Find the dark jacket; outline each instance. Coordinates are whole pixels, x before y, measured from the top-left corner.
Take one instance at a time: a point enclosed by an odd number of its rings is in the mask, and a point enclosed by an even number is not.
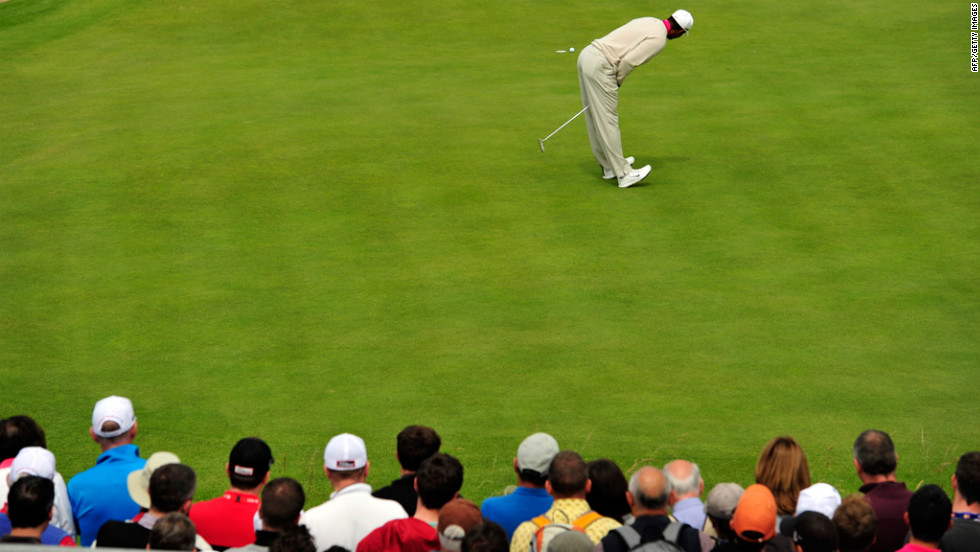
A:
[[[418,495],[414,488],[415,473],[411,473],[403,476],[393,481],[390,485],[377,490],[372,493],[373,496],[383,499],[395,500],[404,508],[409,517],[413,516],[416,510]]]
[[[878,525],[876,534],[877,540],[871,547],[870,552],[892,552],[904,546],[909,529],[904,519],[912,493],[906,487],[904,482],[870,483],[862,486],[859,490],[863,493],[875,512],[878,519]]]
[[[150,530],[136,523],[125,521],[111,520],[106,522],[100,527],[96,539],[96,545],[99,549],[105,547],[143,549],[147,546],[149,540]]]
[[[631,526],[641,535],[641,544],[663,538],[662,532],[672,520],[666,515],[656,515],[654,516],[641,516],[635,519]],[[676,543],[686,552],[701,552],[699,531],[684,523]],[[604,552],[628,552],[628,546],[621,536],[612,531],[600,541]]]

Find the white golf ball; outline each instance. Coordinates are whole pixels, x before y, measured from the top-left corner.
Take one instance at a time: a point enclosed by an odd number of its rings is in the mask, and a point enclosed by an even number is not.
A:
[[[569,52],[575,52],[575,48],[574,47],[570,47],[569,50]]]

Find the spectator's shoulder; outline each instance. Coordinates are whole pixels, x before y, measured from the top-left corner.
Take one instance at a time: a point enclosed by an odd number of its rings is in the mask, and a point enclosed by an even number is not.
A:
[[[529,520],[523,522],[518,525],[513,534],[511,541],[510,552],[527,552],[529,549],[531,539],[533,536],[536,526],[534,522]]]
[[[389,531],[393,521],[388,521],[370,532],[358,542],[355,552],[381,552],[384,548],[384,544],[385,536]]]
[[[485,499],[481,504],[481,510],[485,512],[489,509],[492,511],[500,509],[503,505],[505,496],[499,496],[489,497]]]

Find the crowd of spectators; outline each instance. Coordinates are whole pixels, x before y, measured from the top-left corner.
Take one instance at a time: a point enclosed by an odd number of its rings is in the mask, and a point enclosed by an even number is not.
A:
[[[395,455],[402,469],[398,479],[376,491],[367,482],[371,466],[364,440],[348,432],[332,437],[324,448],[324,474],[334,491],[323,505],[307,505],[303,485],[289,477],[270,478],[274,459],[270,446],[258,437],[244,437],[232,447],[226,468],[230,488],[220,497],[195,502],[196,473],[173,453],[158,452],[143,460],[135,443],[137,421],[131,400],[113,395],[95,403],[90,434],[102,450],[94,466],[65,481],[57,471],[42,428],[30,416],[12,416],[0,422],[0,543],[36,544],[141,549],[246,552],[870,552],[980,552],[980,451],[961,455],[951,482],[953,497],[936,484],[910,489],[896,477],[898,456],[889,434],[874,429],[862,432],[854,442],[854,469],[861,484],[859,492],[845,496],[827,482],[812,482],[806,456],[800,444],[787,435],[774,438],[762,449],[754,471],[755,483],[744,488],[733,482],[718,483],[706,491],[700,468],[690,460],[676,459],[663,466],[640,466],[627,476],[614,461],[602,458],[586,462],[577,452],[562,449],[551,435],[535,432],[518,445],[513,464],[517,485],[506,495],[487,498],[480,506],[460,496],[465,469],[456,457],[440,452],[441,439],[434,429],[412,424],[397,435]]]

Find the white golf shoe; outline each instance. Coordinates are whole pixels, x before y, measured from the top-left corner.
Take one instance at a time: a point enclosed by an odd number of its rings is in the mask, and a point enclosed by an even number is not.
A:
[[[612,169],[603,168],[603,179],[609,180],[617,178]],[[635,158],[631,156],[625,158],[627,164],[631,166],[635,159]]]
[[[627,188],[641,181],[651,172],[651,165],[647,165],[637,169],[632,170],[623,176],[618,178],[618,188]]]

